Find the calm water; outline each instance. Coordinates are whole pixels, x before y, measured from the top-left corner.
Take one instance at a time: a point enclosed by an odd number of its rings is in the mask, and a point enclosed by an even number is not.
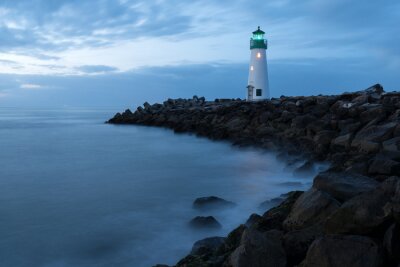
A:
[[[181,134],[177,135],[168,130],[148,127],[107,125],[102,122],[114,114],[114,110],[86,110],[82,109],[42,110],[34,109],[28,110],[0,108],[0,267],[35,267],[128,266],[133,267],[150,266],[157,263],[173,264],[178,259],[188,253],[194,241],[212,235],[224,235],[246,219],[251,212],[258,212],[259,203],[288,191],[310,187],[311,178],[296,178],[276,159],[275,155],[252,149],[239,149],[222,142],[215,142],[189,135]],[[201,214],[190,207],[195,197],[216,195],[238,203],[237,208],[221,212],[210,212],[202,215],[214,215],[223,224],[223,229],[207,233],[190,230],[186,225],[191,218]]]

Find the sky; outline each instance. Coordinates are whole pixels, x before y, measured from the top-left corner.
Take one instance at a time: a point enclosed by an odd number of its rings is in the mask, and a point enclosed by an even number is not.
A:
[[[134,107],[145,102],[161,102],[168,98],[204,96],[208,99],[245,97],[250,53],[249,40],[251,34],[259,25],[265,31],[269,44],[267,54],[271,96],[332,94],[363,89],[380,82],[387,91],[400,90],[400,0],[373,1],[369,0],[218,0],[145,0],[0,0],[0,107]]]

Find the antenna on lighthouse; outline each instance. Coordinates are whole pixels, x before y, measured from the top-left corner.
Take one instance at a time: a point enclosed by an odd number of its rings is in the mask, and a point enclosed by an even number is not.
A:
[[[250,40],[250,47],[251,53],[250,60],[248,81],[247,90],[247,100],[250,101],[269,99],[269,85],[268,78],[267,61],[266,52],[268,45],[267,41],[264,37],[265,32],[260,29],[258,25],[258,29],[252,33],[252,37]]]

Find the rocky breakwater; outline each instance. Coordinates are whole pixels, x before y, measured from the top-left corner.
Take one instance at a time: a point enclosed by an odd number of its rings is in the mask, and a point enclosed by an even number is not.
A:
[[[109,123],[152,125],[168,127],[178,132],[191,132],[214,139],[225,139],[241,145],[253,145],[275,150],[288,154],[302,154],[310,159],[327,160],[333,164],[328,171],[320,173],[315,177],[312,188],[305,192],[293,192],[280,204],[261,215],[253,214],[245,224],[241,225],[224,238],[217,237],[197,242],[191,253],[175,266],[205,266],[242,267],[283,266],[322,267],[351,266],[361,267],[400,266],[400,96],[400,92],[385,93],[379,84],[362,91],[330,96],[282,97],[260,102],[247,102],[240,100],[226,100],[206,101],[202,98],[168,100],[162,104],[146,104],[133,113],[128,110],[112,118]]]

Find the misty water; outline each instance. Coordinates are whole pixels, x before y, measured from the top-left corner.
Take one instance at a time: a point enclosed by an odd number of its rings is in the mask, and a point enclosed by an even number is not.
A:
[[[274,154],[255,149],[234,147],[225,142],[216,142],[186,134],[175,134],[168,129],[128,125],[122,126],[103,124],[116,110],[94,109],[26,109],[0,108],[0,266],[11,267],[36,267],[127,266],[134,267],[151,266],[157,263],[173,264],[189,252],[194,241],[210,236],[223,236],[247,219],[252,212],[262,212],[258,207],[260,203],[291,190],[307,189],[310,185],[312,176],[299,178],[292,175],[292,169],[278,160]],[[238,203],[237,207],[222,211],[200,212],[192,209],[192,202],[196,197],[215,195]],[[196,215],[214,215],[223,225],[223,229],[212,231],[196,231],[187,227],[187,222]]]

